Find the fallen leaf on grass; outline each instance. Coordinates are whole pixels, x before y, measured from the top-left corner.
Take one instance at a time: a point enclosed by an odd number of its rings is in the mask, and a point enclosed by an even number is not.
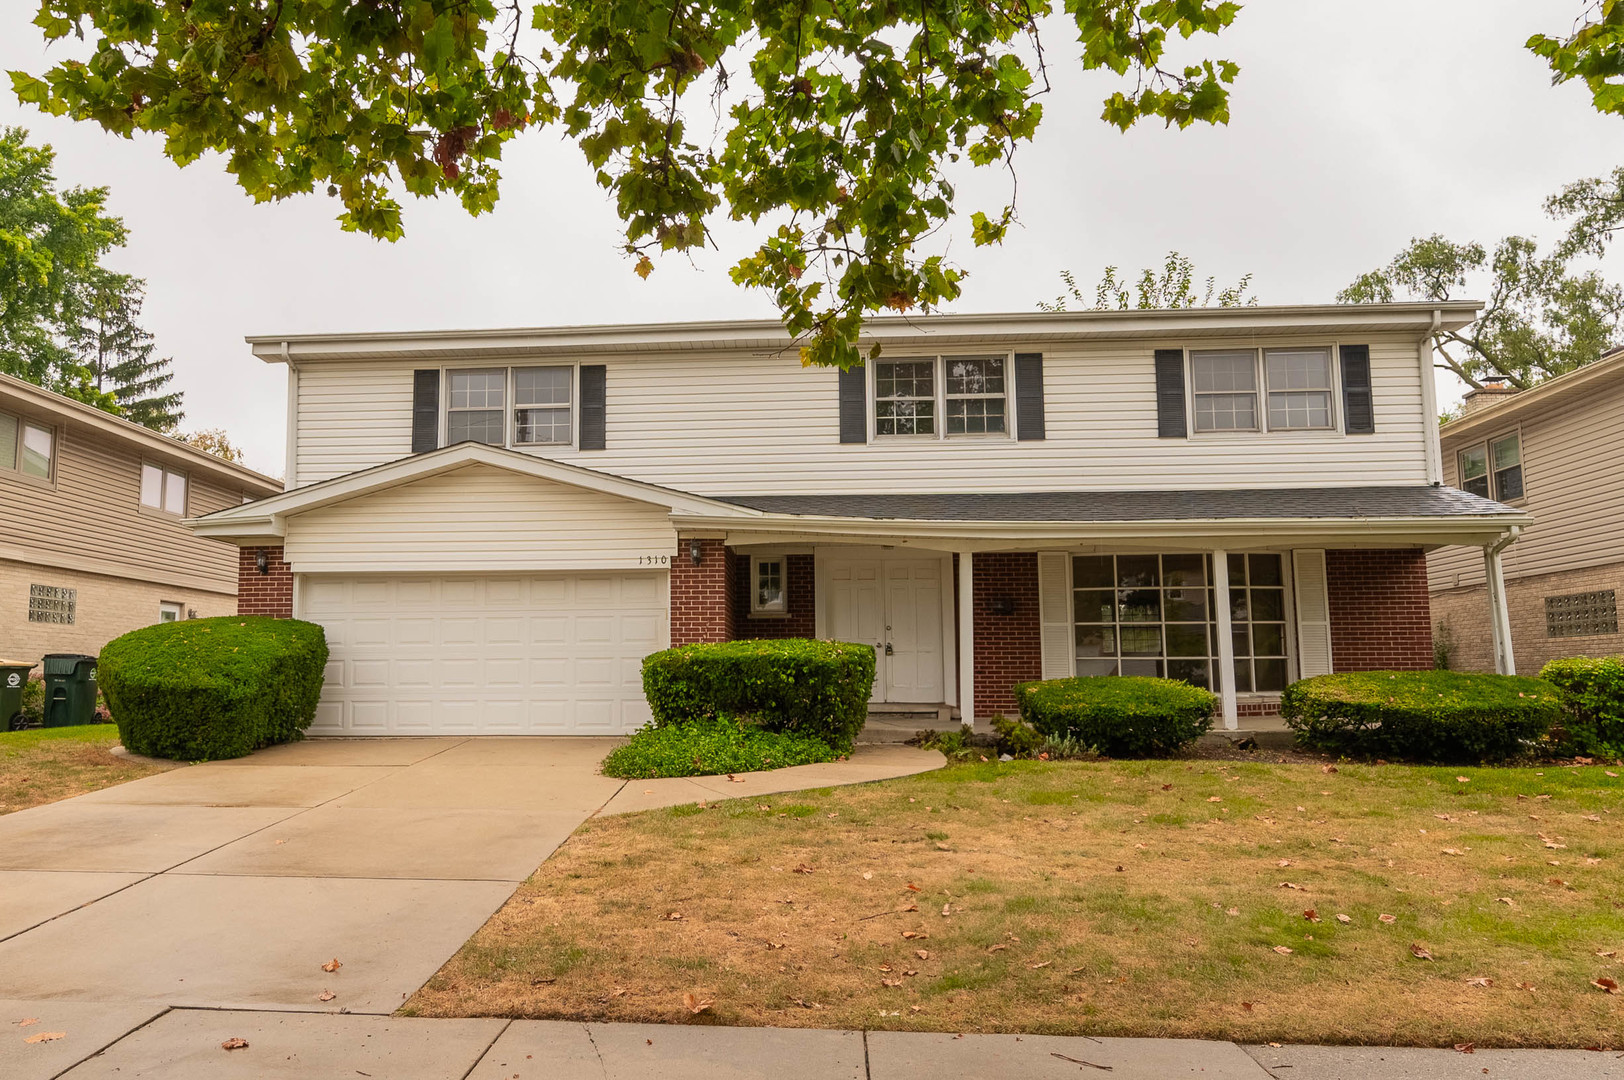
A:
[[[1249,1013],[1254,1011],[1254,1003],[1249,1001],[1242,1001],[1240,1004],[1245,1011]]]
[[[1597,956],[1605,958],[1614,958],[1617,954],[1616,950],[1601,950],[1596,952]]]
[[[1459,1053],[1470,1054],[1475,1053],[1475,1045],[1471,1043],[1454,1044],[1454,1050]]]
[[[1278,887],[1294,890],[1300,890],[1304,887],[1298,884],[1290,882],[1281,882]]]
[[[1174,784],[1169,783],[1162,785],[1161,790],[1165,791],[1172,790]]]
[[[1032,970],[1036,970],[1048,967],[1052,964],[1052,961],[1045,961],[1041,962],[1029,964],[1026,966]]]
[[[1222,801],[1222,798],[1218,796],[1210,796],[1206,801],[1214,803]]]
[[[1535,993],[1536,991],[1534,984],[1526,982],[1520,982],[1516,984],[1516,988],[1531,993]]]
[[[1344,924],[1350,924],[1352,921],[1351,917],[1345,914],[1339,913],[1335,917],[1338,922]]]
[[[327,1002],[335,999],[336,995],[329,990],[324,989],[317,997],[317,1001]]]
[[[1234,907],[1227,908],[1225,914],[1228,916],[1239,916],[1240,912],[1238,908]]]
[[[928,932],[918,931],[902,931],[901,936],[907,940],[923,940],[929,937]]]
[[[1470,777],[1462,776],[1457,776],[1456,778],[1457,782],[1465,783],[1470,781]]]
[[[1322,772],[1328,774],[1333,774],[1338,772],[1337,766],[1326,764],[1328,765],[1322,765]]]
[[[893,988],[902,986],[903,984],[901,979],[894,979],[882,978],[881,983],[883,987]]]
[[[1466,854],[1465,850],[1454,848],[1447,848],[1442,849],[1441,853],[1447,856],[1462,857]]]
[[[321,969],[329,973],[334,973],[344,965],[336,958],[330,961],[321,965]]]
[[[1316,909],[1311,908],[1306,910],[1302,913],[1305,920],[1315,923],[1319,923],[1321,919]]]
[[[910,891],[917,892],[922,891],[920,886],[910,882],[904,887]]]
[[[862,877],[865,881],[868,880],[872,880],[873,875],[871,871],[865,871],[862,875]]]
[[[1619,774],[1615,772],[1604,770],[1605,775],[1609,777],[1617,778]]]
[[[1434,961],[1434,957],[1420,942],[1415,942],[1410,945],[1410,951],[1412,955],[1419,959],[1430,961]]]
[[[1273,947],[1273,951],[1279,954],[1285,955],[1289,955],[1293,953],[1293,950],[1289,947],[1282,945]]]
[[[1006,944],[998,944],[990,947],[986,950],[990,953],[1006,950],[1009,946]]]
[[[1387,924],[1392,924],[1396,922],[1396,916],[1389,914],[1380,914],[1378,917],[1380,922]]]
[[[1492,988],[1494,984],[1494,980],[1489,977],[1469,977],[1464,980],[1468,986],[1484,988]]]
[[[42,1032],[25,1038],[24,1042],[28,1044],[35,1044],[59,1040],[66,1037],[66,1032]]]
[[[683,995],[683,1004],[691,1013],[696,1015],[707,1011],[714,1003],[714,999],[701,999],[691,991]]]
[[[810,874],[815,872],[814,868],[804,863],[797,865],[793,872],[799,874]]]
[[[1495,901],[1509,906],[1515,906],[1514,901],[1508,897],[1497,897]]]
[[[221,1044],[221,1048],[228,1051],[246,1048],[250,1045],[246,1040],[239,1037],[234,1037],[226,1040]]]
[[[1620,991],[1619,985],[1614,979],[1606,977],[1602,977],[1592,981],[1591,984],[1609,994],[1618,994]]]
[[[1583,815],[1584,820],[1595,822],[1599,822],[1601,820],[1599,815],[1589,814],[1591,815]]]
[[[1277,866],[1281,868],[1285,868],[1292,865],[1289,859],[1282,859],[1277,862]]]
[[[660,921],[682,921],[684,917],[680,912],[673,911],[660,916]]]

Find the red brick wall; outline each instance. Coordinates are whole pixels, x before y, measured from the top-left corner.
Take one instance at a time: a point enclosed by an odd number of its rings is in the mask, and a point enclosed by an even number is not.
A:
[[[1033,553],[978,553],[973,556],[973,589],[975,713],[980,720],[999,713],[1012,717],[1017,713],[1012,688],[1018,683],[1041,678],[1041,620],[1039,606],[1037,555]],[[1011,614],[994,613],[1000,600],[1014,602]]]
[[[689,555],[691,540],[682,537],[678,543],[670,574],[670,634],[672,646],[730,640],[733,636],[731,612],[728,601],[733,558],[720,539],[699,540],[701,557],[696,566]]]
[[[812,638],[816,636],[815,612],[815,558],[810,553],[784,556],[787,579],[786,617],[750,616],[751,593],[754,587],[750,571],[750,555],[733,554],[730,602],[733,634],[738,638],[750,639]]]
[[[1330,550],[1326,552],[1333,667],[1337,671],[1392,670],[1431,670],[1434,662],[1425,553],[1418,549],[1394,550]]]
[[[283,546],[261,547],[244,547],[239,549],[239,586],[237,600],[237,612],[242,615],[261,615],[290,619],[293,615],[293,575],[290,567],[283,559]],[[257,568],[257,555],[263,551],[267,558],[267,573],[261,574]]]

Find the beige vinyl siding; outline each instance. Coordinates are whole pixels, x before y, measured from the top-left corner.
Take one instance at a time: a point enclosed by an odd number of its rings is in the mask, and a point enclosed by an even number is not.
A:
[[[75,424],[63,425],[58,418],[54,484],[35,482],[9,470],[0,470],[0,557],[121,577],[206,588],[236,595],[237,551],[231,544],[193,536],[176,516],[143,509],[139,504],[142,453]],[[163,465],[188,473],[188,513],[194,517],[242,503],[241,489],[228,489],[191,470],[183,460],[162,460]]]
[[[304,485],[410,455],[413,367],[434,365],[407,365],[339,364],[300,369],[297,385],[298,406],[294,460],[298,485]]]
[[[289,518],[285,555],[297,572],[543,570],[648,568],[665,566],[677,544],[668,509],[481,466],[470,466]]]
[[[1525,497],[1517,506],[1532,513],[1536,521],[1503,554],[1504,572],[1509,580],[1624,561],[1624,441],[1613,436],[1624,429],[1624,385],[1616,381],[1592,395],[1523,417],[1507,416],[1503,425],[1487,428],[1484,438],[1474,434],[1450,439],[1446,428],[1443,449],[1445,483],[1456,487],[1459,450],[1519,430]],[[1484,584],[1481,550],[1451,546],[1429,554],[1429,577],[1432,590]]]
[[[1021,443],[1006,438],[898,439],[858,445],[838,443],[837,376],[833,370],[804,369],[793,352],[652,355],[587,359],[607,363],[607,450],[539,449],[546,457],[701,494],[853,492],[1223,488],[1425,483],[1425,430],[1417,346],[1414,339],[1369,339],[1377,434],[1347,437],[1333,432],[1202,435],[1185,440],[1157,438],[1153,351],[1179,342],[1098,343],[1044,349],[1047,440]],[[310,363],[300,368],[299,483],[309,483],[393,460],[409,452],[411,369],[419,362]]]

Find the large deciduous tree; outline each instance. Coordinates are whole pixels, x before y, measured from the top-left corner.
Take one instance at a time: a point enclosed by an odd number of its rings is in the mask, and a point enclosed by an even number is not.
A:
[[[261,201],[322,189],[343,203],[343,227],[388,239],[403,232],[397,193],[453,195],[475,214],[496,203],[503,145],[526,129],[555,127],[578,144],[625,225],[624,249],[639,274],[650,273],[653,255],[704,247],[718,214],[757,225],[763,240],[732,267],[734,282],[770,292],[808,362],[848,366],[860,360],[854,344],[865,312],[932,307],[959,295],[962,271],[926,248],[955,212],[954,162],[1004,166],[1038,128],[1046,71],[1040,22],[1069,22],[1084,69],[1105,69],[1129,81],[1105,100],[1103,119],[1124,129],[1147,117],[1173,125],[1226,121],[1234,63],[1197,57],[1174,63],[1176,39],[1221,32],[1240,10],[1230,0],[1063,0],[898,0],[539,0],[527,13],[541,40],[528,42],[521,0],[41,0],[37,23],[50,41],[87,35],[88,58],[11,76],[20,99],[121,133],[153,132],[180,164],[217,150],[244,189]],[[1013,205],[971,215],[974,242],[997,243],[1015,218]]]

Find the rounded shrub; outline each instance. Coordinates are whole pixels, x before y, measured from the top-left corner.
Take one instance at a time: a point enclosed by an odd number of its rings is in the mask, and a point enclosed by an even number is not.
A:
[[[1111,757],[1150,757],[1176,752],[1210,729],[1218,699],[1207,691],[1178,680],[1131,676],[1087,676],[1023,683],[1014,687],[1021,718],[1043,735],[1081,744]]]
[[[1530,743],[1545,736],[1561,718],[1558,690],[1551,684],[1536,678],[1442,671],[1376,671],[1325,675],[1294,682],[1282,693],[1281,714],[1302,745],[1342,754],[1444,763],[1461,763],[1505,759],[1523,752]]]
[[[793,733],[768,731],[725,716],[712,719],[698,719],[661,726],[647,725],[631,735],[628,742],[609,753],[601,767],[605,776],[628,779],[699,776],[761,771],[835,760],[835,752],[822,740]]]
[[[229,616],[159,624],[136,630],[110,642],[101,653],[98,678],[125,747],[134,753],[176,760],[200,761],[244,756],[261,747],[299,739],[314,717],[328,654],[323,628],[311,622],[252,616]]]
[[[1557,687],[1563,711],[1561,742],[1564,748],[1581,755],[1615,758],[1624,757],[1624,657],[1577,657],[1552,660],[1540,671],[1540,678]]]
[[[840,753],[848,751],[865,722],[875,674],[873,646],[808,639],[738,641],[688,645],[646,656],[642,670],[644,691],[656,726],[721,716],[740,717],[764,729],[814,737]]]

